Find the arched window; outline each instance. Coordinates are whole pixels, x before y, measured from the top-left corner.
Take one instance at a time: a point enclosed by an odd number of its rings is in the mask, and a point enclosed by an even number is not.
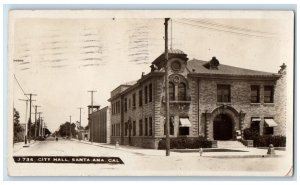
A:
[[[175,85],[171,82],[169,82],[169,100],[171,101],[175,101]]]
[[[178,89],[178,100],[181,101],[185,101],[186,99],[186,85],[185,84],[181,82],[180,84],[179,82]]]

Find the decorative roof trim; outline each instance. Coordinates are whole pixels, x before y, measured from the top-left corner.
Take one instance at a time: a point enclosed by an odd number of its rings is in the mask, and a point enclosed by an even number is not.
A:
[[[202,73],[191,73],[187,75],[191,77],[205,78],[214,79],[220,78],[233,79],[253,79],[272,80],[276,80],[280,78],[282,76],[278,74],[266,75],[247,75],[229,74],[220,74]]]

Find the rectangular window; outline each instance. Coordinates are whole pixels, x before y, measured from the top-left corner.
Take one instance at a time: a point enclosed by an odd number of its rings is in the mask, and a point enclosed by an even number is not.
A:
[[[118,102],[116,102],[115,105],[115,114],[118,114]]]
[[[264,117],[264,128],[263,132],[264,130],[264,135],[273,135],[274,133],[274,127],[277,126],[276,122],[274,122],[273,117]],[[273,123],[268,121],[272,120],[273,122]]]
[[[136,95],[135,92],[132,96],[132,105],[134,109],[136,106]]]
[[[259,117],[251,117],[251,123],[250,127],[251,131],[258,135],[260,134],[260,126],[261,118]]]
[[[113,136],[117,136],[116,135],[115,123],[113,126]]]
[[[179,127],[179,135],[189,135],[189,127]]]
[[[272,86],[264,86],[264,102],[267,103],[274,103],[274,87]]]
[[[260,98],[259,98],[260,96],[260,92],[259,94],[260,90],[260,87],[257,85],[252,85],[251,88],[251,103],[258,103],[260,102]]]
[[[143,127],[142,120],[139,120],[139,136],[142,136],[143,134]]]
[[[113,136],[115,136],[115,123],[113,126]]]
[[[149,119],[145,118],[145,136],[148,136],[148,120]]]
[[[149,136],[152,136],[152,117],[149,117]]]
[[[142,100],[142,90],[140,90],[139,93],[139,106],[142,106],[143,103],[142,102],[143,98]]]
[[[133,121],[133,136],[136,136],[136,121]]]
[[[118,136],[119,135],[118,128],[118,124],[116,124],[115,128],[116,126],[116,134],[114,135]]]
[[[128,109],[131,109],[131,100],[132,99],[128,98]]]
[[[128,130],[128,123],[126,121],[125,124],[124,136],[127,136]]]
[[[230,99],[230,85],[222,85],[218,84],[217,87],[217,101],[220,102],[228,102],[232,101]]]
[[[170,117],[169,126],[169,135],[174,135],[174,117],[172,116]],[[164,127],[164,135],[166,135],[166,128],[167,130],[166,126],[166,122],[165,120]]]
[[[111,135],[114,136],[114,125],[112,125],[111,130]]]
[[[122,112],[121,111],[121,105],[119,100],[118,102],[118,113]]]
[[[146,85],[144,88],[144,96],[145,104],[149,103],[148,102],[148,88]]]
[[[267,135],[273,135],[274,131],[274,127],[265,127],[264,130],[264,134]]]
[[[149,102],[152,102],[152,84],[149,84]]]
[[[114,114],[116,114],[117,104],[116,106],[117,103],[115,101],[114,106]]]
[[[127,98],[125,98],[124,101],[124,111],[127,112]]]

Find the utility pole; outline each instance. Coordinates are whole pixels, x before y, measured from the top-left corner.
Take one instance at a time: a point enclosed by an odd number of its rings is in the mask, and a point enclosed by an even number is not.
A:
[[[40,116],[42,113],[43,112],[38,112],[39,116],[38,121],[39,120],[38,134],[39,137],[42,136],[42,129],[41,120],[41,116]]]
[[[45,136],[44,129],[43,117],[41,117],[41,121],[42,129],[42,137],[44,137]]]
[[[92,90],[91,91],[87,91],[91,93],[91,109],[90,118],[91,122],[90,131],[91,143],[93,143],[93,133],[92,135],[93,123],[92,114],[94,110],[93,109],[93,93],[98,91]]]
[[[18,99],[21,101],[25,101],[26,103],[26,107],[25,118],[25,130],[24,143],[26,146],[27,142],[27,136],[28,130],[27,132],[28,128],[28,124],[26,122],[27,122],[27,118],[28,106],[28,101],[30,100],[26,99]]]
[[[34,112],[35,116],[35,133],[34,131],[35,134],[34,135],[35,141],[37,137],[37,107],[42,107],[40,106],[35,105],[34,108],[35,106],[35,114]]]
[[[70,122],[69,133],[70,141],[72,137],[71,128],[71,118],[72,116],[70,114]]]
[[[30,103],[29,108],[30,108],[29,113],[28,128],[27,131],[28,133],[27,132],[29,142],[30,144],[31,136],[31,113],[32,101],[36,101],[34,100],[32,100],[32,96],[37,96],[37,94],[33,94],[29,93],[31,94],[26,94],[24,95],[29,95],[29,99]]]
[[[168,61],[168,22],[170,18],[165,18],[165,24],[164,22],[165,28],[165,93],[166,101],[165,99],[166,105],[166,140],[166,156],[169,156],[170,154],[170,146],[169,127],[169,107],[169,86]]]
[[[80,110],[80,114],[79,123],[79,129],[81,126],[81,109],[84,109],[81,107],[77,108]]]

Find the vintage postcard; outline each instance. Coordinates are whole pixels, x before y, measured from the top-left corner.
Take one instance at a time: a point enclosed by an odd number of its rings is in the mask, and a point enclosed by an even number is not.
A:
[[[294,13],[290,11],[222,11],[187,10],[183,11],[126,10],[92,10],[11,10],[9,14],[9,50],[7,63],[9,67],[8,146],[8,171],[10,176],[292,176],[294,167],[293,154],[293,127],[294,37]]]

